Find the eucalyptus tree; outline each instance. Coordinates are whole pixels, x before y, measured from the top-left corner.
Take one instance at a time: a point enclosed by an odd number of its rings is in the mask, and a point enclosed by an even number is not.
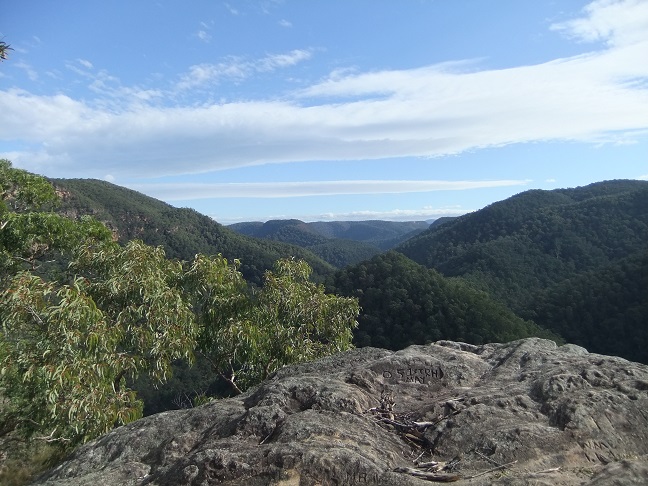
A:
[[[195,342],[196,327],[193,314],[183,299],[183,292],[173,286],[182,271],[182,266],[165,258],[162,250],[133,241],[123,248],[113,242],[111,233],[104,225],[90,218],[72,220],[52,211],[57,200],[54,189],[45,178],[12,167],[10,161],[2,160],[0,164],[0,315],[2,322],[0,341],[0,376],[3,392],[10,401],[8,419],[28,435],[71,444],[88,440],[118,424],[123,424],[141,416],[142,404],[126,385],[126,380],[145,372],[158,379],[165,379],[174,359],[191,357]],[[71,262],[69,270],[60,268],[54,279],[42,266],[53,260]]]
[[[0,159],[0,390],[10,404],[3,420],[30,437],[73,446],[142,416],[142,402],[128,385],[142,373],[163,382],[170,374],[172,361],[182,359],[191,362],[196,351],[202,353],[236,393],[260,381],[281,366],[349,349],[359,310],[357,300],[325,294],[323,288],[309,281],[311,269],[304,261],[280,260],[273,271],[267,273],[262,288],[253,290],[240,274],[238,261],[229,262],[221,256],[196,255],[190,263],[167,259],[163,249],[134,240],[121,247],[106,227],[92,218],[69,219],[53,211],[58,199],[53,187],[42,177],[12,167],[11,162]],[[48,271],[45,264],[54,261],[67,264],[62,270]]]
[[[264,379],[279,368],[288,364],[311,360],[352,348],[352,330],[356,327],[359,308],[357,299],[325,294],[323,285],[317,285],[309,280],[312,269],[306,262],[289,258],[277,261],[273,270],[266,272],[261,289],[248,289],[238,269],[239,261],[230,264],[221,256],[213,258],[198,257],[186,275],[192,283],[200,329],[198,341],[198,351],[204,355],[218,374],[227,381],[234,393],[240,393],[243,389]]]

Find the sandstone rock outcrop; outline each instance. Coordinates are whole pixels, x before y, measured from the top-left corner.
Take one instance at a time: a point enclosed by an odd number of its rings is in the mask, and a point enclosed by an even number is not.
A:
[[[394,352],[372,348],[362,348],[311,363],[284,368],[261,385],[240,396],[214,402],[192,409],[173,411],[151,416],[117,429],[77,450],[68,461],[41,477],[35,484],[64,486],[89,485],[286,485],[429,485],[433,481],[454,481],[460,485],[578,485],[648,484],[648,367],[618,358],[587,353],[583,348],[539,339],[528,339],[509,343],[478,346],[444,341]]]

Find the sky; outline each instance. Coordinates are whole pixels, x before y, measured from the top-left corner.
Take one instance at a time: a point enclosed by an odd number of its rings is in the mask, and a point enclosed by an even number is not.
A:
[[[16,167],[53,178],[96,178],[127,187],[180,207],[191,207],[223,224],[293,218],[308,221],[349,220],[427,220],[464,214],[527,190],[574,187],[611,179],[648,179],[648,0],[191,0],[0,0],[0,38],[14,49],[0,65],[0,153]]]

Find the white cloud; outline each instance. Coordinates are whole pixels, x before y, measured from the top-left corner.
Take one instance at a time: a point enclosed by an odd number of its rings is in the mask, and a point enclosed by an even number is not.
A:
[[[93,64],[89,61],[84,59],[77,59],[77,62],[83,66],[87,69],[91,69],[93,68]]]
[[[196,33],[196,37],[197,37],[202,41],[206,43],[210,42],[212,37],[209,33],[204,30],[200,30]]]
[[[597,32],[609,42],[607,48],[587,54],[534,65],[495,70],[477,69],[476,63],[449,63],[412,69],[359,73],[336,70],[330,77],[293,95],[281,93],[281,98],[185,106],[164,106],[162,100],[173,102],[173,93],[123,86],[107,73],[89,73],[82,61],[72,67],[89,78],[99,98],[89,103],[63,95],[43,96],[17,90],[0,91],[0,113],[4,122],[0,139],[32,148],[18,154],[21,166],[46,175],[100,177],[108,171],[117,177],[198,173],[241,166],[299,161],[352,160],[403,157],[436,157],[479,148],[538,141],[631,142],[648,131],[648,29],[639,28],[648,22],[648,2],[599,0],[589,6],[583,18],[554,27],[587,40]],[[295,50],[258,59],[229,58],[220,63],[194,65],[179,81],[176,89],[187,90],[229,80],[240,81],[253,75],[290,67],[311,57],[310,50]]]
[[[297,49],[285,54],[270,55],[255,63],[255,69],[259,71],[272,71],[279,68],[283,68],[295,65],[312,57],[312,52],[307,50]]]
[[[181,78],[176,87],[179,90],[188,90],[193,88],[218,82],[224,78],[232,79],[237,78],[242,79],[248,76],[249,69],[246,63],[237,58],[232,58],[217,64],[211,64],[205,63],[191,66],[188,73],[184,74]]]
[[[458,190],[527,185],[530,181],[524,180],[462,181],[408,180],[346,180],[342,181],[312,181],[290,182],[248,183],[181,183],[159,184],[141,184],[129,185],[130,188],[165,201],[188,200],[219,198],[277,198],[315,196],[326,196],[360,194],[396,194],[438,191]]]
[[[235,15],[235,16],[240,14],[239,10],[228,3],[224,3],[225,8],[233,15]]]
[[[639,176],[638,175],[637,179],[642,180],[648,180],[648,174],[643,175]]]
[[[307,216],[302,221],[354,221],[375,220],[398,221],[413,221],[420,220],[435,219],[446,216],[459,216],[474,211],[473,209],[450,208],[433,208],[428,207],[419,209],[396,209],[388,211],[373,211],[369,210],[363,211],[356,211],[345,213],[326,213],[318,215]]]
[[[279,25],[282,27],[289,28],[293,26],[293,24],[289,21],[285,19],[283,19],[279,21]]]
[[[552,25],[552,29],[562,31],[570,36],[585,42],[602,41],[613,46],[621,46],[645,41],[648,28],[648,3],[644,0],[595,0],[584,8],[584,17]]]
[[[15,63],[16,67],[23,70],[31,81],[37,81],[39,78],[37,71],[29,64],[23,61],[19,61]]]

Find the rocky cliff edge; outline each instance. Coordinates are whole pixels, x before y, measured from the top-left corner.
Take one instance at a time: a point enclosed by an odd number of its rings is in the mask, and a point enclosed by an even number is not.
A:
[[[648,367],[619,358],[592,354],[579,347],[538,339],[527,339],[504,344],[473,345],[444,341],[394,352],[372,348],[358,349],[307,364],[284,368],[259,386],[238,397],[212,402],[200,407],[154,415],[119,428],[78,449],[69,460],[41,477],[35,484],[64,486],[109,485],[165,486],[190,485],[421,485],[447,481],[462,485],[579,485],[648,484]]]

